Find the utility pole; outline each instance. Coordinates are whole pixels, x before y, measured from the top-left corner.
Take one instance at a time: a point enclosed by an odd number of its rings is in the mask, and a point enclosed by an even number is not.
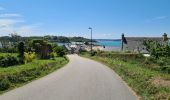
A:
[[[92,28],[90,26],[89,28],[91,31],[91,56],[92,54]]]

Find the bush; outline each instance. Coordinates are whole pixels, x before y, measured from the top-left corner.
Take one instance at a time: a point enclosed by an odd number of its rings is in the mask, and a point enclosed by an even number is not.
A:
[[[91,56],[94,56],[98,53],[96,51],[92,51],[91,54]]]
[[[14,47],[3,47],[5,48],[0,48],[0,52],[5,53],[17,53],[17,49]]]
[[[8,56],[1,59],[0,62],[0,66],[2,67],[6,67],[15,65],[19,64],[19,62],[17,58],[13,56],[8,55]]]
[[[0,60],[4,59],[4,56],[0,56]]]
[[[50,52],[50,57],[53,59],[58,55],[54,52],[52,52],[51,54]]]
[[[170,74],[170,66],[165,66],[161,67],[161,69],[162,71],[167,73]]]
[[[9,88],[10,86],[10,84],[9,80],[5,78],[6,79],[1,80],[0,83],[0,91],[3,91]]]
[[[57,53],[57,56],[64,57],[62,56],[66,55],[66,51],[64,47],[58,46],[54,48],[53,51]]]
[[[36,57],[35,52],[24,52],[24,62],[27,63],[34,61],[32,60],[35,59],[35,55]]]
[[[157,64],[160,66],[165,66],[167,61],[165,57],[160,57],[162,58],[157,59]]]
[[[146,49],[150,54],[151,56],[157,59],[161,58],[162,57],[170,57],[170,47],[168,43],[161,43],[157,41],[149,40],[145,40],[143,43],[143,44],[146,48]]]

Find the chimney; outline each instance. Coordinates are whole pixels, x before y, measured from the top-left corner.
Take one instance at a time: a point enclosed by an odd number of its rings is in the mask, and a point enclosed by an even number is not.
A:
[[[122,42],[121,45],[121,49],[123,52],[123,48],[124,38],[124,33],[122,33],[121,38],[122,39],[121,42]]]
[[[164,33],[163,36],[163,41],[166,42],[168,41],[168,37],[166,33]]]

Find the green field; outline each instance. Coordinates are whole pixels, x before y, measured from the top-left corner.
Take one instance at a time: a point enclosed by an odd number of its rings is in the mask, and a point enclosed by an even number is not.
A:
[[[160,70],[160,66],[159,65],[148,61],[146,58],[138,56],[139,55],[134,54],[130,54],[112,53],[101,53],[94,55],[96,56],[91,56],[87,53],[83,53],[85,54],[81,54],[81,56],[85,57],[101,62],[105,64],[115,71],[115,72],[120,75],[125,82],[138,94],[141,99],[148,100],[169,100],[170,98],[170,74]]]
[[[55,60],[39,60],[35,59],[33,62],[21,65],[12,66],[5,68],[1,68],[0,66],[0,94],[10,90],[17,87],[21,86],[31,81],[46,75],[62,67],[69,62],[68,61],[65,57],[56,57]],[[2,54],[5,55],[7,54]]]

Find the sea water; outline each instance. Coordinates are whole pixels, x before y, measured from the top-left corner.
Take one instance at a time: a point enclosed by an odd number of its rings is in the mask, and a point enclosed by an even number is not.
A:
[[[102,39],[97,39],[96,42],[97,40],[96,44],[102,46],[106,47],[103,49],[106,51],[120,51],[121,45],[121,40],[116,40]]]

